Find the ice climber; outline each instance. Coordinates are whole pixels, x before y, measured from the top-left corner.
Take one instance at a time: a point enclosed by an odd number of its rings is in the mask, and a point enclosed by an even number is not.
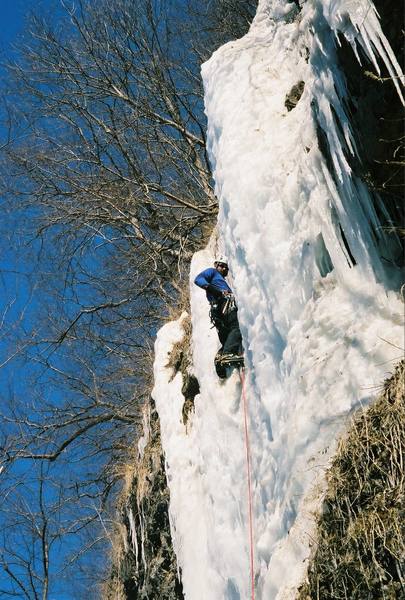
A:
[[[229,271],[227,258],[222,255],[215,258],[214,267],[208,268],[203,271],[195,278],[194,283],[206,291],[206,295],[211,307],[210,312],[210,317],[217,330],[221,346],[215,358],[215,362],[223,363],[234,360],[243,360],[242,340],[237,315],[237,308],[232,291],[225,279]]]

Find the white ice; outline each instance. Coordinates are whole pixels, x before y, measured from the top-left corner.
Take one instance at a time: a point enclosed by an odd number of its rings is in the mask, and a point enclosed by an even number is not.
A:
[[[218,228],[221,239],[193,257],[191,278],[211,264],[217,248],[229,256],[245,349],[252,469],[255,590],[256,600],[291,600],[305,573],[314,526],[314,513],[321,500],[324,470],[349,417],[357,408],[368,403],[403,352],[403,306],[395,289],[398,281],[384,267],[379,254],[385,242],[365,186],[351,171],[346,157],[356,152],[350,122],[344,110],[345,80],[337,65],[336,50],[339,31],[356,51],[361,46],[375,67],[384,62],[400,88],[400,71],[370,0],[308,0],[299,12],[294,4],[275,0],[260,3],[258,13],[248,35],[219,49],[203,67],[209,146],[220,209]],[[219,342],[211,327],[204,292],[191,284],[194,368],[202,392],[195,398],[195,411],[186,427],[182,420],[181,373],[174,376],[167,364],[172,345],[183,337],[181,321],[165,325],[157,336],[154,396],[159,414],[171,497],[170,514],[174,543],[187,600],[247,600],[250,596],[248,508],[245,445],[240,381],[237,371],[223,384],[216,377],[212,362]],[[301,80],[305,82],[304,92],[296,107],[288,113],[284,104],[287,93]],[[335,176],[320,150],[316,128],[323,128]]]

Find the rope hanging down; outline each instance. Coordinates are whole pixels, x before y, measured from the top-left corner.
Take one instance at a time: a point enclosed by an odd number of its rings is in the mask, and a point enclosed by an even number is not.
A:
[[[250,450],[248,430],[247,403],[245,389],[245,376],[243,366],[239,371],[242,389],[242,393],[244,417],[245,446],[246,452],[247,479],[248,489],[248,503],[249,525],[249,536],[250,558],[250,566],[251,600],[255,599],[254,565],[254,554],[253,531],[253,521],[252,498],[251,471],[251,465]]]

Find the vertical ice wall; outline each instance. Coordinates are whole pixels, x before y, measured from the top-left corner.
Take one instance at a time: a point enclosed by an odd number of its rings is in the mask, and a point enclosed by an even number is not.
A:
[[[219,246],[229,255],[244,340],[253,473],[254,561],[256,597],[265,600],[292,598],[305,570],[313,524],[313,510],[319,500],[323,473],[336,438],[351,411],[369,400],[402,351],[402,307],[397,294],[389,290],[377,247],[380,226],[364,185],[350,170],[348,156],[356,151],[349,120],[344,109],[345,79],[335,58],[339,32],[358,54],[360,46],[375,68],[383,61],[401,90],[400,72],[370,0],[314,0],[299,4],[273,0],[261,2],[252,28],[246,37],[221,47],[203,67],[210,152],[219,202]],[[171,497],[172,527],[187,600],[244,600],[249,597],[249,547],[245,449],[240,383],[236,372],[224,385],[218,382],[212,364],[218,342],[208,320],[208,308],[202,291],[192,286],[194,369],[200,383],[201,394],[195,398],[195,413],[187,428],[182,421],[181,374],[174,375],[166,365],[173,343],[182,337],[181,323],[167,324],[159,333],[156,349],[154,396],[160,416]],[[212,263],[214,244],[193,258],[191,277]],[[303,94],[291,112],[284,102],[294,86],[301,90],[304,81]]]

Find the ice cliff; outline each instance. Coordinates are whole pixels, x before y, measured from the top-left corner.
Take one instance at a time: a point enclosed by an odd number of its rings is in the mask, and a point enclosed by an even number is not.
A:
[[[298,4],[279,0],[262,1],[248,35],[224,46],[203,66],[209,150],[220,208],[217,232],[206,249],[193,256],[190,278],[210,265],[217,250],[225,251],[230,260],[230,281],[236,295],[245,350],[248,441],[245,434],[241,382],[236,370],[226,382],[217,380],[212,362],[219,342],[210,322],[204,292],[191,284],[192,371],[201,386],[187,424],[183,418],[183,375],[167,365],[174,345],[182,341],[186,316],[161,328],[156,343],[154,400],[159,414],[170,496],[170,523],[186,600],[245,600],[252,597],[265,600],[291,599],[305,574],[314,524],[314,514],[320,503],[325,468],[350,414],[369,401],[400,355],[403,344],[403,305],[398,294],[400,273],[395,266],[395,248],[380,225],[385,211],[351,167],[353,159],[361,161],[347,105],[347,85],[337,57],[337,49],[344,39],[360,62],[371,64],[378,76],[382,64],[401,96],[403,78],[371,0],[313,0]],[[248,494],[247,440],[252,490]],[[252,532],[249,528],[249,504],[252,508]]]

